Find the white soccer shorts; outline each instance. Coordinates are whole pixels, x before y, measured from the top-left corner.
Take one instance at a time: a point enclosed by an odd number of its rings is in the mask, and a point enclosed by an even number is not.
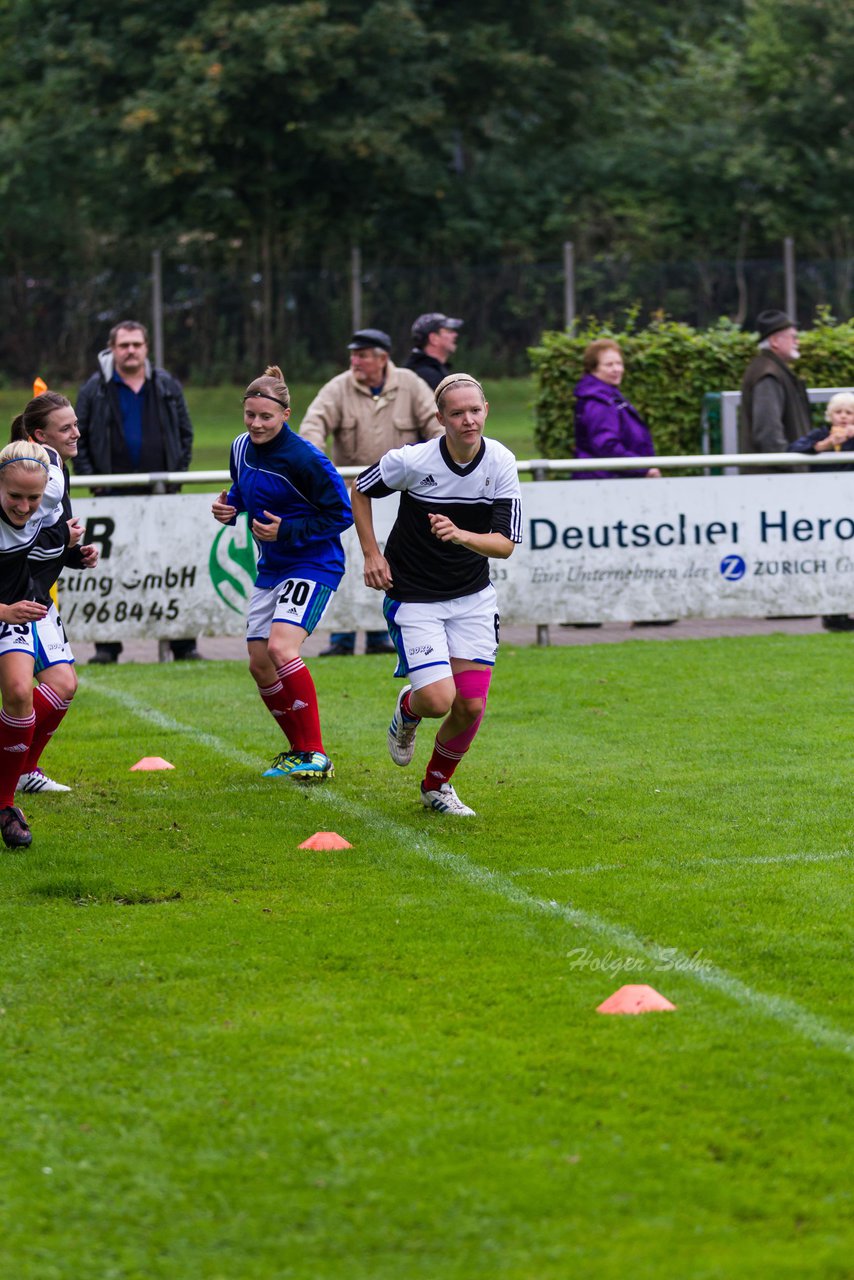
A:
[[[35,660],[37,645],[35,623],[17,624],[2,622],[0,626],[0,657],[13,652],[19,652],[30,655]]]
[[[55,604],[51,603],[47,616],[36,624],[36,640],[35,671],[39,672],[49,667],[63,663],[74,664],[75,660],[62,621]]]
[[[289,576],[272,588],[254,588],[248,610],[246,626],[246,641],[269,638],[272,624],[276,622],[289,624],[303,628],[309,635],[318,626],[335,592],[330,587],[310,579]]]
[[[398,652],[398,665],[395,675],[405,677],[416,690],[451,675],[450,658],[480,663],[491,668],[494,664],[499,644],[499,618],[497,596],[493,586],[489,585],[480,592],[446,601],[423,603],[386,600],[384,610],[390,633]]]

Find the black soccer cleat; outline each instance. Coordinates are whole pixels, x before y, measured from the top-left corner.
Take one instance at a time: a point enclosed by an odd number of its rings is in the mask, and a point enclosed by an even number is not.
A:
[[[32,834],[22,810],[15,806],[9,806],[0,810],[0,835],[8,848],[22,848],[29,847],[32,842]]]

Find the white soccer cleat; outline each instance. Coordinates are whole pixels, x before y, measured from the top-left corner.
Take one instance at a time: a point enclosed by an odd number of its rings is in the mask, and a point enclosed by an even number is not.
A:
[[[476,816],[475,812],[461,801],[450,783],[445,782],[436,790],[425,790],[422,783],[421,796],[422,802],[426,808],[431,808],[439,812],[461,817],[468,816]]]
[[[388,731],[387,737],[389,754],[394,763],[400,766],[406,766],[411,762],[414,754],[416,734],[420,719],[414,721],[406,719],[401,710],[401,703],[406,693],[410,691],[411,686],[406,684],[397,697],[396,707]]]
[[[39,767],[32,771],[21,775],[15,790],[25,793],[52,792],[69,792],[71,788],[55,781],[45,774]]]

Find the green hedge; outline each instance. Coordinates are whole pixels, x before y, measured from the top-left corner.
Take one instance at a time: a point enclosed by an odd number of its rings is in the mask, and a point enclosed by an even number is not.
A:
[[[541,457],[565,459],[574,455],[574,386],[583,374],[582,357],[585,347],[595,338],[614,337],[624,353],[626,370],[621,389],[650,426],[658,454],[697,453],[700,449],[700,420],[703,397],[706,392],[739,389],[745,367],[756,352],[757,335],[744,332],[727,320],[704,332],[663,318],[655,318],[646,329],[637,330],[630,316],[624,333],[592,323],[579,332],[544,332],[540,346],[530,349],[535,381],[535,442]],[[814,327],[801,333],[801,356],[796,370],[809,386],[854,386],[854,320],[838,325],[825,310],[818,311]]]

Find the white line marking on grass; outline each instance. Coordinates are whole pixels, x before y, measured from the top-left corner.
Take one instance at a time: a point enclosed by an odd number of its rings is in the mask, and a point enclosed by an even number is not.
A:
[[[83,678],[79,679],[80,685],[89,691],[118,703],[141,719],[162,729],[191,737],[200,744],[235,762],[248,767],[258,767],[258,758],[242,751],[223,739],[182,723],[142,702],[127,692],[100,684],[91,684]]]
[[[677,972],[781,1023],[817,1045],[850,1054],[853,1042],[841,1029],[828,1025],[789,999],[757,991],[723,970],[705,962],[699,967],[696,960],[671,947],[648,943],[628,929],[582,909],[533,896],[516,885],[511,877],[470,861],[464,854],[453,853],[437,844],[428,834],[417,836],[408,828],[374,813],[363,805],[339,795],[333,786],[313,786],[300,791],[321,805],[357,819],[366,827],[392,838],[468,885],[494,895],[526,911],[548,915],[585,930],[609,946],[618,946],[657,963],[660,971]],[[229,759],[257,768],[258,761],[222,739],[179,722],[118,689],[99,686],[86,686],[123,706],[143,720],[188,737]]]
[[[733,867],[788,863],[803,864],[829,862],[851,858],[852,851],[847,849],[823,853],[793,853],[789,854],[699,858],[680,861],[644,858],[643,868],[670,868],[681,873],[700,867],[714,866]],[[615,864],[594,864],[575,867],[555,868],[544,867],[515,869],[507,873],[512,877],[535,876],[553,877],[592,874],[624,870],[633,864],[624,862]]]

